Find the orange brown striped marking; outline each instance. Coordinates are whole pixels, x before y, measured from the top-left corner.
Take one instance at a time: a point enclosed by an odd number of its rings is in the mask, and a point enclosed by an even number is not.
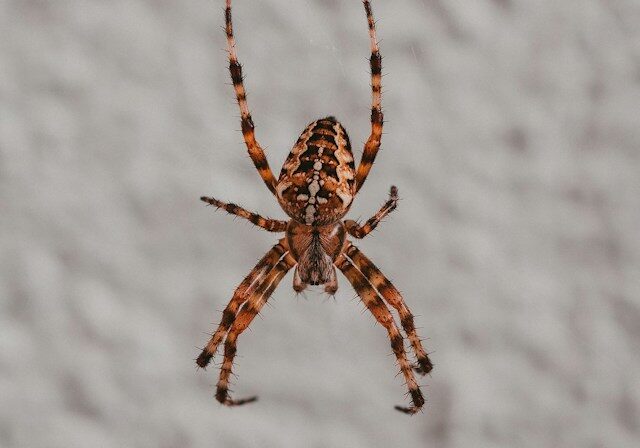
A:
[[[205,202],[218,208],[221,208],[230,214],[238,216],[248,220],[255,225],[271,232],[285,232],[287,225],[287,221],[275,220],[269,218],[265,218],[255,213],[249,211],[233,203],[226,203],[211,197],[206,197],[204,196],[200,198],[203,202]]]
[[[215,354],[218,347],[223,338],[235,320],[239,308],[256,289],[262,282],[266,276],[275,266],[286,251],[285,247],[286,243],[283,239],[264,255],[264,256],[256,265],[252,271],[248,274],[235,291],[231,300],[223,311],[222,319],[217,329],[206,346],[199,355],[196,361],[199,367],[204,368],[207,366]]]
[[[241,114],[241,126],[243,137],[249,153],[250,157],[263,180],[271,192],[275,193],[276,180],[270,168],[263,149],[257,141],[255,137],[255,127],[248,106],[246,99],[246,92],[243,83],[242,67],[238,60],[235,47],[235,39],[233,33],[231,10],[231,0],[226,0],[225,19],[226,24],[225,28],[227,39],[229,58],[229,69],[237,100]]]
[[[416,371],[421,374],[427,374],[432,370],[433,366],[427,354],[423,348],[420,339],[417,334],[415,327],[413,315],[405,304],[401,295],[395,287],[374,264],[354,245],[349,245],[345,251],[347,255],[353,263],[368,280],[373,287],[378,291],[385,301],[391,305],[399,314],[401,324],[414,350],[417,361]]]
[[[321,226],[337,221],[345,215],[350,208],[355,192],[355,166],[349,138],[345,129],[334,117],[330,116],[311,123],[306,127],[298,139],[286,160],[281,171],[276,190],[277,197],[283,209],[291,218],[306,225]]]
[[[363,2],[367,18],[369,31],[371,55],[370,60],[372,95],[371,120],[371,133],[365,145],[363,155],[357,170],[356,177],[356,192],[360,190],[370,171],[375,160],[378,151],[380,147],[383,127],[383,114],[381,104],[381,86],[382,58],[379,51],[376,34],[375,23],[369,1],[365,0]]]
[[[390,190],[389,199],[374,216],[367,220],[365,224],[361,226],[355,221],[351,220],[346,220],[345,225],[350,235],[359,239],[363,238],[375,229],[382,219],[396,209],[398,200],[398,192],[397,187],[392,186]]]
[[[410,364],[406,356],[403,339],[396,325],[392,315],[379,295],[366,278],[343,254],[336,261],[336,266],[340,269],[350,282],[362,301],[380,324],[387,330],[391,343],[392,348],[397,360],[411,396],[413,405],[408,407],[396,406],[396,409],[405,413],[414,414],[424,405],[424,399],[417,383]]]
[[[237,350],[236,346],[238,337],[249,325],[254,318],[260,311],[284,276],[295,264],[295,260],[289,255],[285,254],[251,295],[243,306],[229,330],[224,343],[224,358],[217,387],[216,398],[220,403],[233,406],[255,401],[258,397],[254,397],[238,400],[234,400],[229,397],[229,378],[232,372],[233,361]]]

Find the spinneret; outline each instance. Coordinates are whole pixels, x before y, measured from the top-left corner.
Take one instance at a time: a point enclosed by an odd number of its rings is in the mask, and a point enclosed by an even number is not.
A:
[[[418,337],[412,315],[399,292],[384,275],[347,237],[363,238],[376,228],[380,221],[396,208],[398,199],[397,187],[391,187],[389,198],[376,214],[362,225],[352,220],[341,221],[367,177],[380,147],[383,124],[381,101],[381,84],[382,62],[376,37],[375,25],[369,1],[363,1],[369,29],[372,97],[371,114],[371,133],[365,144],[362,158],[356,168],[349,138],[343,126],[332,115],[315,121],[306,127],[294,145],[283,166],[278,180],[274,177],[262,148],[255,138],[255,127],[248,107],[241,66],[236,53],[231,14],[231,0],[226,0],[225,19],[230,73],[241,116],[241,129],[248,152],[258,172],[285,212],[291,219],[287,221],[265,218],[236,205],[208,197],[200,198],[206,203],[248,220],[257,226],[272,232],[285,232],[284,237],[268,251],[237,288],[223,312],[220,324],[196,360],[199,367],[206,368],[220,346],[225,348],[215,397],[223,405],[236,406],[254,401],[258,398],[232,399],[229,394],[229,382],[237,349],[237,339],[260,311],[287,272],[294,268],[293,289],[299,293],[309,285],[324,285],[325,292],[334,295],[338,287],[336,268],[343,273],[373,316],[387,331],[392,349],[408,388],[412,405],[395,407],[402,412],[414,414],[423,406],[424,400],[413,371],[423,375],[429,373],[433,366]],[[408,361],[404,340],[389,306],[397,312],[404,332],[416,357],[416,365]]]

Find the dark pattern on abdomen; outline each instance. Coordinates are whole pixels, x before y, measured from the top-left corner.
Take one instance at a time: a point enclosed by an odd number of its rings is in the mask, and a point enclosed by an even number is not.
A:
[[[328,117],[309,124],[294,146],[283,167],[278,184],[278,196],[283,207],[288,214],[300,222],[312,225],[321,225],[334,221],[344,215],[351,204],[354,187],[354,161],[348,136],[340,123],[333,117]]]

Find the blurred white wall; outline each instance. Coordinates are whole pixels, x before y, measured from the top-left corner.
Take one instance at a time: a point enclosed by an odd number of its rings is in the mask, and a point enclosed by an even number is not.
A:
[[[384,332],[366,312],[343,277],[335,301],[314,290],[296,299],[287,275],[263,314],[240,339],[235,395],[259,394],[260,402],[237,409],[221,408],[213,398],[217,370],[197,371],[193,361],[236,285],[277,237],[200,204],[199,195],[213,195],[274,217],[285,217],[251,165],[243,145],[225,61],[222,1],[196,0],[0,0],[0,447],[637,447],[640,442],[640,389],[638,385],[640,329],[640,5],[636,0],[406,0],[373,2],[384,61],[384,105],[387,121],[381,154],[349,217],[366,219],[384,201],[390,184],[398,185],[402,201],[396,213],[359,245],[403,291],[437,367],[422,382],[428,402],[423,413],[410,418],[392,409],[407,400]],[[234,5],[235,32],[258,136],[276,173],[302,128],[317,117],[334,114],[345,124],[358,151],[369,129],[368,38],[364,13],[358,0],[237,0]]]

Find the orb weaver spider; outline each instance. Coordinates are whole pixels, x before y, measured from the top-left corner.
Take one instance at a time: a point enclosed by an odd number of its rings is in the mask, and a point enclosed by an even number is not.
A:
[[[229,381],[236,352],[237,339],[259,312],[286,273],[294,268],[293,289],[299,293],[309,285],[323,285],[326,292],[332,295],[338,290],[336,267],[345,275],[367,308],[386,330],[413,404],[409,407],[395,406],[400,411],[413,415],[424,405],[424,399],[411,368],[422,374],[430,373],[433,366],[417,335],[412,314],[398,291],[384,275],[346,236],[362,239],[377,227],[380,221],[397,207],[397,187],[391,186],[389,198],[376,214],[362,225],[352,220],[342,220],[367,177],[380,147],[383,125],[383,113],[381,107],[381,58],[377,42],[375,25],[369,0],[363,1],[368,23],[371,53],[370,60],[372,94],[371,131],[357,169],[346,130],[332,115],[310,123],[301,134],[287,158],[277,181],[271,170],[264,152],[255,137],[254,126],[247,102],[241,66],[237,57],[231,17],[231,0],[226,0],[225,17],[230,73],[241,114],[241,129],[250,157],[267,187],[276,197],[281,207],[291,219],[287,221],[268,219],[234,204],[226,203],[210,197],[201,197],[202,201],[248,220],[257,226],[271,232],[284,232],[284,237],[272,247],[240,284],[223,312],[221,322],[196,361],[199,367],[206,368],[224,339],[224,357],[217,386],[216,399],[224,405],[233,406],[253,402],[258,398],[232,399],[229,394]],[[400,318],[400,322],[416,356],[417,363],[412,366],[407,358],[403,337],[388,306],[394,307]]]

